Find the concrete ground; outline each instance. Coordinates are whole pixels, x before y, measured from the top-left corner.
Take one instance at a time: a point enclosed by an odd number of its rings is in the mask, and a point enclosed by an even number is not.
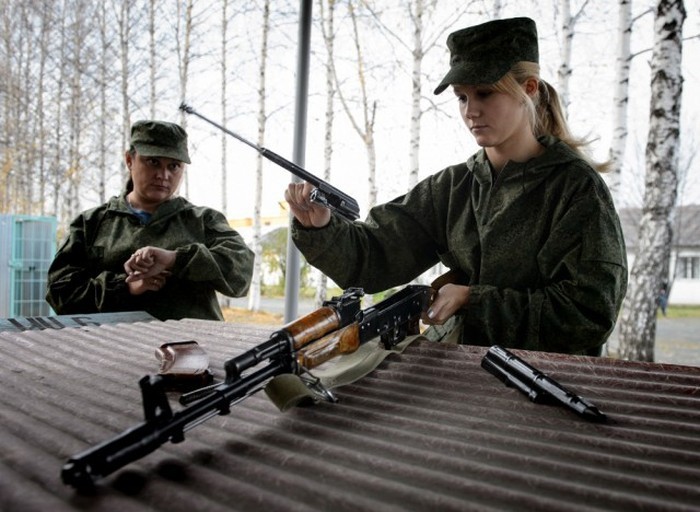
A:
[[[666,318],[662,317],[657,320],[657,331],[655,349],[655,362],[677,364],[693,366],[700,366],[700,318]],[[618,341],[616,328],[608,343],[612,353],[616,351]]]

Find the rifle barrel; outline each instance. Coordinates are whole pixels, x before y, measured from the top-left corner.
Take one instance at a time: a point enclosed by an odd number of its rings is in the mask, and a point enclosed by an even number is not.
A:
[[[182,103],[179,108],[185,112],[194,115],[216,127],[252,148],[256,150],[259,154],[298,177],[316,187],[311,196],[312,201],[318,203],[352,221],[359,218],[359,206],[355,199],[307,171],[300,166],[264,147],[258,145],[197,112],[189,105]]]

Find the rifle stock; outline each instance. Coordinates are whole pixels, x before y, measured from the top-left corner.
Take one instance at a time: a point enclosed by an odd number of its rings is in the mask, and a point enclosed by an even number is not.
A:
[[[359,324],[355,323],[321,338],[303,349],[297,355],[297,361],[300,366],[311,369],[315,368],[323,363],[343,354],[349,354],[354,352],[360,347]]]
[[[297,355],[298,363],[307,368],[314,368],[327,361],[340,355],[352,353],[367,341],[379,337],[386,349],[390,349],[403,340],[407,335],[420,334],[419,324],[421,315],[427,308],[432,298],[433,291],[431,287],[420,285],[409,285],[374,306],[358,313],[357,321],[343,328],[314,341],[299,351]]]

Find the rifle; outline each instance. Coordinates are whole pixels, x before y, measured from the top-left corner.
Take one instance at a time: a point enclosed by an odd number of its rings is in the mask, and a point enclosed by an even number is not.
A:
[[[165,391],[165,382],[161,375],[143,377],[140,381],[145,420],[110,439],[72,457],[64,464],[61,474],[63,483],[79,489],[92,487],[96,480],[106,476],[120,468],[149,454],[167,442],[177,443],[184,441],[186,432],[213,417],[228,414],[232,406],[262,389],[275,376],[290,373],[306,377],[305,383],[318,395],[330,401],[335,399],[311,373],[310,369],[339,354],[352,353],[363,343],[379,336],[387,349],[403,340],[407,334],[419,334],[418,323],[432,296],[431,288],[427,286],[410,285],[372,307],[361,311],[360,302],[364,292],[359,288],[350,288],[340,296],[325,302],[322,307],[274,332],[267,341],[225,362],[225,381],[205,390],[204,396],[185,408],[173,413]],[[263,361],[268,364],[256,369]]]
[[[179,109],[189,114],[193,114],[216,127],[259,152],[264,157],[275,163],[315,187],[310,196],[311,201],[318,203],[352,221],[359,218],[359,206],[356,200],[323,180],[310,173],[301,167],[266,148],[257,145],[234,132],[196,112],[192,107],[182,102]]]
[[[585,419],[595,422],[607,422],[607,417],[592,404],[564,387],[553,379],[533,367],[509,351],[495,344],[488,350],[481,363],[482,367],[504,382],[508,386],[514,387],[526,395],[534,403],[557,403],[568,407]]]

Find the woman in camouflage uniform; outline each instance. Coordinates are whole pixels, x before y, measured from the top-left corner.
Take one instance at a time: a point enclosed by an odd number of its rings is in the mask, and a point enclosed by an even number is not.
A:
[[[179,125],[160,121],[138,121],[131,128],[131,148],[126,152],[125,159],[130,175],[125,192],[100,206],[82,213],[71,223],[68,237],[59,250],[49,270],[47,300],[58,314],[68,314],[143,310],[160,319],[200,318],[218,320],[224,319],[215,292],[234,297],[246,295],[251,280],[254,254],[220,212],[206,207],[198,207],[176,195],[186,166],[190,161],[187,148],[187,134]]]
[[[488,22],[452,33],[446,42],[451,53],[450,70],[435,91],[437,95],[452,85],[465,124],[482,149],[465,161],[428,177],[408,193],[371,210],[365,222],[348,222],[309,200],[310,184],[291,184],[285,194],[294,215],[293,239],[308,261],[343,287],[361,286],[369,293],[383,290],[409,282],[440,261],[454,272],[452,282],[439,288],[425,320],[433,326],[427,332],[434,340],[444,336],[460,343],[501,346],[568,353],[597,354],[613,329],[628,284],[625,246],[619,220],[607,188],[594,165],[580,151],[582,144],[570,135],[554,88],[539,78],[537,33],[535,23],[527,17]]]

